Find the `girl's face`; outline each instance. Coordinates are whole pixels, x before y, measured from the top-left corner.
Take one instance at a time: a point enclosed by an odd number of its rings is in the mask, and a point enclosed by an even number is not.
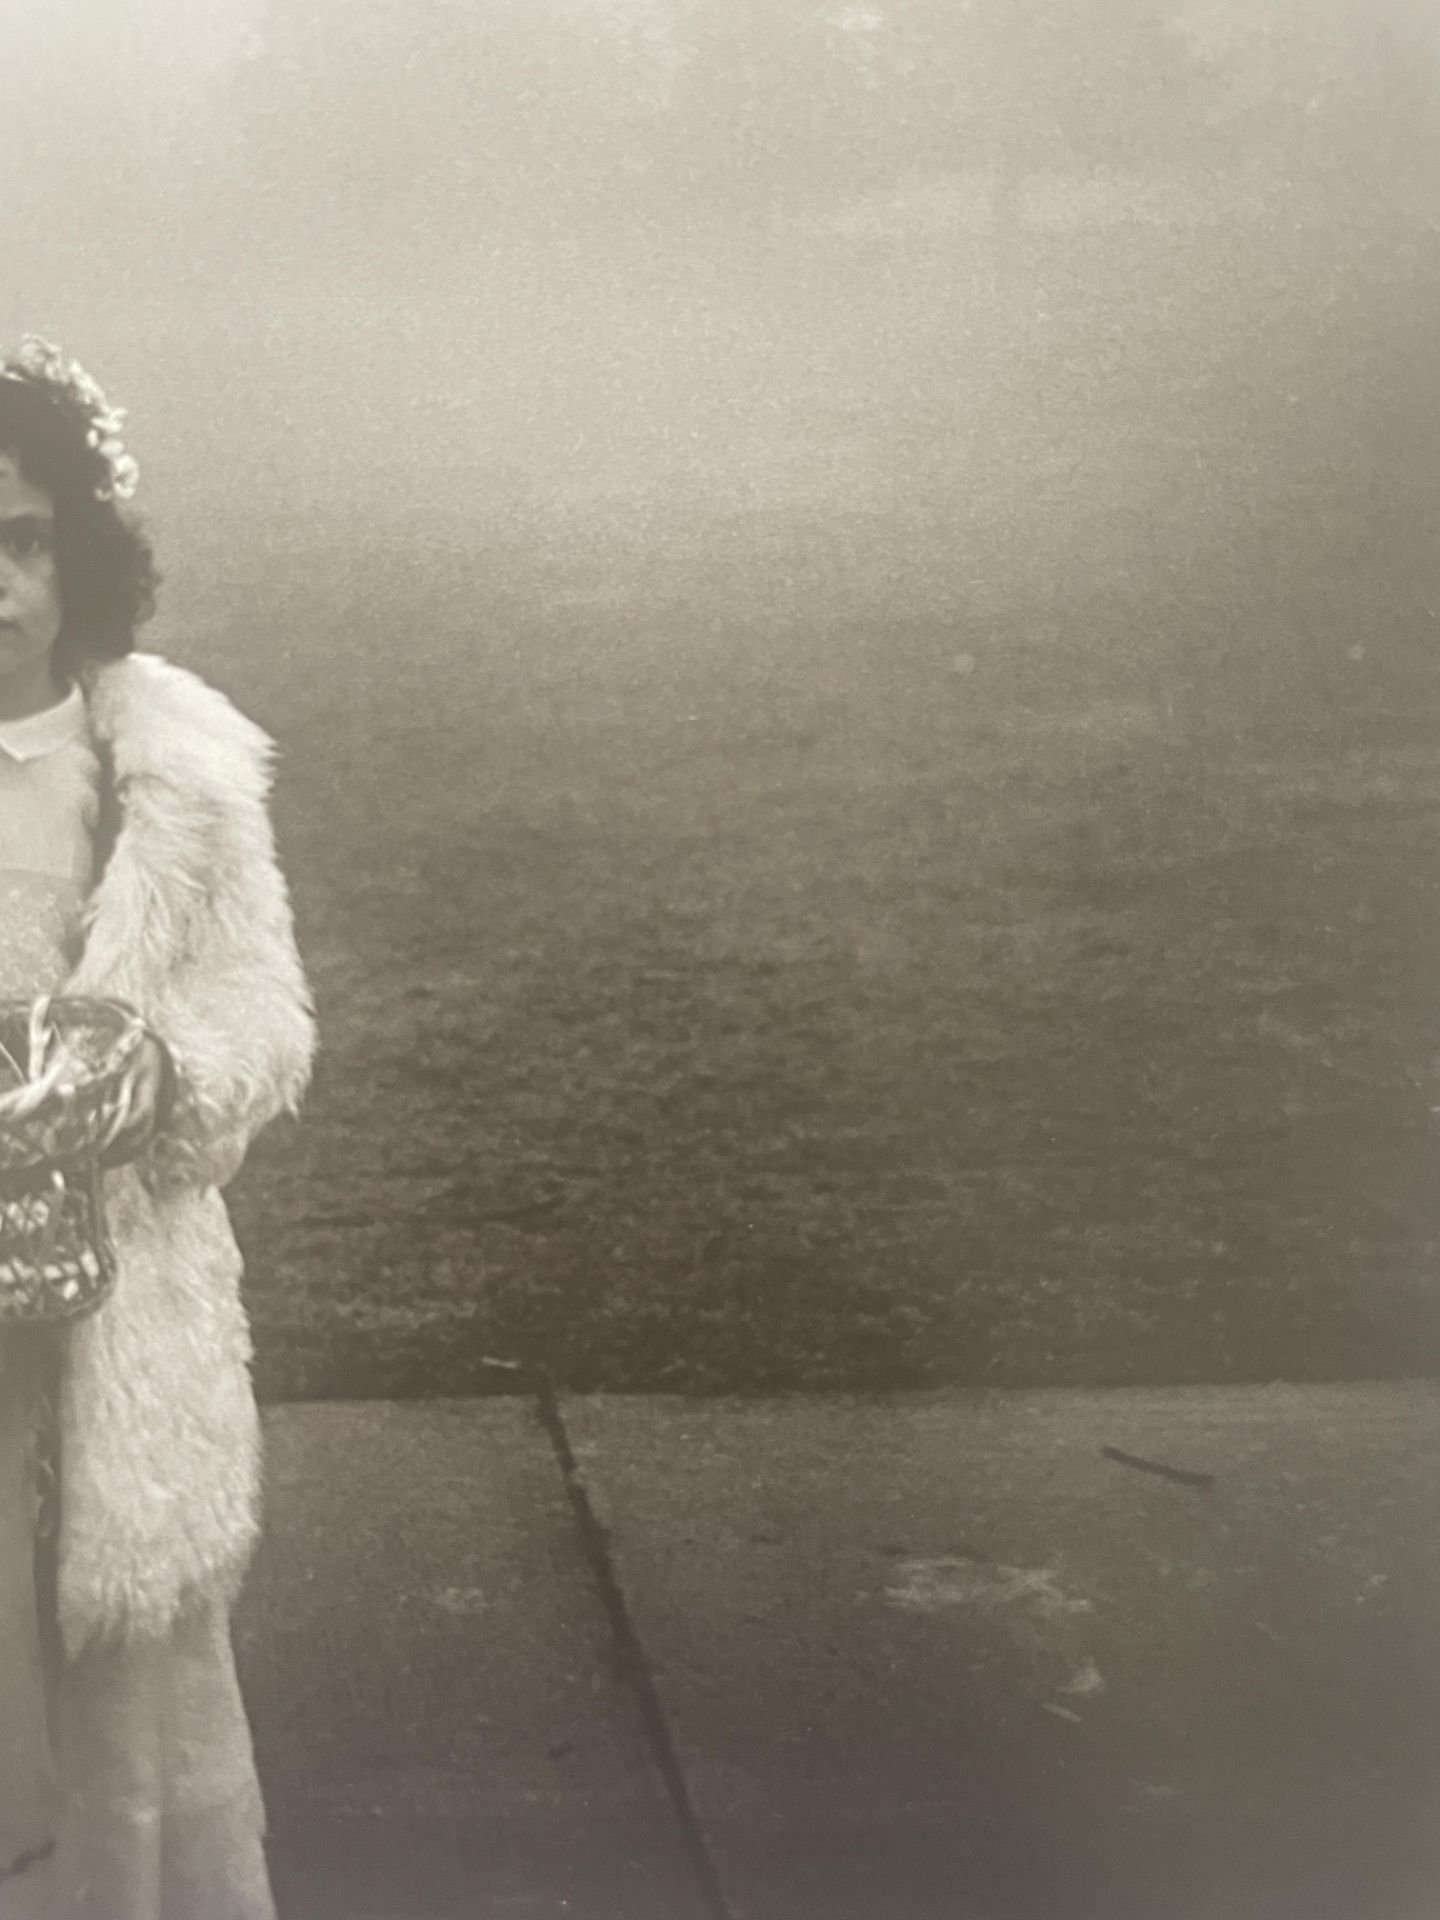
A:
[[[10,707],[22,689],[46,689],[53,683],[52,657],[63,619],[54,544],[55,512],[50,494],[25,480],[14,457],[0,448],[0,703]]]

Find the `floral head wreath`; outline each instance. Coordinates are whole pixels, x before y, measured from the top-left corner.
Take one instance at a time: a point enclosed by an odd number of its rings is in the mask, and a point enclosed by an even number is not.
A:
[[[98,500],[129,500],[135,493],[139,477],[138,464],[125,449],[121,434],[126,418],[125,410],[112,406],[101,387],[77,360],[67,361],[58,346],[36,335],[25,335],[17,352],[0,359],[0,380],[20,381],[41,391],[83,427],[85,440],[95,457],[98,472],[93,492]]]

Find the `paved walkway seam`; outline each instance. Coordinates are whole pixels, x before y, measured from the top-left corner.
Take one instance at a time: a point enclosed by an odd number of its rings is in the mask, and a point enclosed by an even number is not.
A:
[[[638,1633],[610,1551],[608,1532],[596,1515],[567,1430],[553,1382],[541,1371],[525,1368],[524,1374],[535,1399],[538,1418],[550,1441],[576,1523],[580,1541],[611,1630],[619,1669],[635,1697],[645,1739],[672,1804],[681,1844],[709,1920],[737,1920],[697,1814],[648,1655]]]

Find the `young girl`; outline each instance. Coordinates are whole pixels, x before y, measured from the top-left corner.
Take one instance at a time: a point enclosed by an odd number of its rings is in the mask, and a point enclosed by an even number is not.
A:
[[[143,1017],[148,1035],[129,1088],[138,1159],[104,1178],[119,1278],[101,1309],[63,1332],[0,1325],[0,1920],[267,1920],[273,1911],[263,1859],[261,1804],[231,1648],[230,1609],[256,1537],[259,1448],[237,1253],[220,1193],[262,1125],[299,1102],[314,1044],[310,1006],[266,809],[270,742],[218,693],[182,669],[132,650],[156,584],[148,545],[124,511],[137,474],[119,439],[121,420],[83,370],[32,338],[0,365],[0,998],[73,993],[125,1000]]]

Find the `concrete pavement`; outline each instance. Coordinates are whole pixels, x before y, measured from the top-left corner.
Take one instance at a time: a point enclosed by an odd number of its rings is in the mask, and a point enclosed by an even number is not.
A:
[[[669,1810],[645,1747],[632,1700],[614,1671],[605,1616],[596,1603],[548,1442],[523,1400],[303,1405],[272,1412],[267,1422],[269,1528],[239,1619],[238,1644],[270,1811],[273,1868],[285,1920],[470,1920],[479,1915],[616,1920],[690,1920],[695,1909]]]
[[[732,1913],[757,1920],[1434,1920],[1440,1886],[1440,1391],[1394,1385],[704,1402],[604,1398],[567,1401],[563,1417]],[[713,1920],[696,1885],[544,1433],[521,1400],[297,1407],[270,1414],[270,1529],[242,1621],[242,1654],[273,1811],[276,1865],[290,1920],[446,1920],[462,1914]],[[1213,1479],[1176,1481],[1106,1456],[1104,1447]]]

